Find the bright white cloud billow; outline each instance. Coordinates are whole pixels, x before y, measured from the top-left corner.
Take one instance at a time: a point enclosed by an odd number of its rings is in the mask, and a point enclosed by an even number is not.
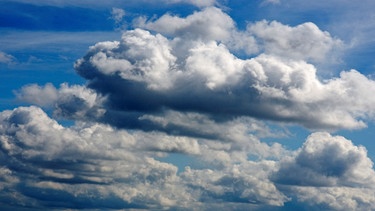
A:
[[[327,59],[327,53],[333,49],[337,49],[343,45],[341,41],[337,39],[333,39],[328,32],[322,31],[313,23],[310,22],[301,24],[295,27],[287,26],[275,21],[271,22],[261,21],[253,24],[249,24],[247,30],[262,42],[265,53],[285,57],[290,59],[320,61]]]
[[[303,60],[321,60],[336,46],[340,46],[340,41],[331,38],[329,34],[320,30],[311,22],[294,27],[286,26],[276,22],[269,23],[262,21],[248,27],[248,32],[243,32],[242,36],[253,34],[266,52],[249,59],[241,59],[235,56],[225,44],[227,39],[233,38],[232,34],[238,33],[229,17],[217,8],[208,8],[185,18],[166,15],[153,22],[148,22],[144,26],[175,37],[170,39],[160,34],[152,34],[148,31],[140,29],[131,30],[124,33],[120,42],[103,42],[91,47],[87,55],[76,63],[78,73],[90,81],[89,87],[107,95],[110,104],[116,102],[115,108],[136,111],[147,105],[147,110],[155,111],[165,107],[175,110],[190,110],[201,112],[240,116],[251,116],[300,124],[308,128],[319,129],[362,128],[366,126],[364,120],[374,118],[375,105],[370,95],[375,91],[375,82],[354,70],[342,72],[339,77],[322,81],[318,76],[317,69],[311,64]],[[283,32],[279,37],[270,39],[271,34],[278,34],[277,30]],[[134,92],[142,93],[142,97],[132,98]],[[207,22],[198,21],[200,17],[206,17]],[[173,20],[182,24],[167,24]]]

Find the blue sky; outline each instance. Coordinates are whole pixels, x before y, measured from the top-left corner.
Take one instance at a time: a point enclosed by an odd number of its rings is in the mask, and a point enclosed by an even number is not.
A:
[[[160,209],[185,210],[373,210],[375,202],[374,140],[375,134],[375,64],[373,59],[375,43],[374,3],[369,0],[358,2],[343,0],[324,1],[286,0],[203,0],[107,1],[103,2],[81,1],[46,1],[2,0],[0,4],[0,109],[0,206],[7,210],[85,210]]]

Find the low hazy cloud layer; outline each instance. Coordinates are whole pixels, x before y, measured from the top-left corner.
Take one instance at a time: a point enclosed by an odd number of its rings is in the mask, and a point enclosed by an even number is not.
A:
[[[18,100],[34,105],[3,111],[0,117],[0,205],[12,201],[12,205],[30,207],[121,209],[125,208],[199,210],[207,209],[240,210],[280,207],[294,199],[307,206],[341,210],[375,210],[375,171],[365,148],[354,144],[343,137],[330,135],[329,131],[341,129],[360,129],[375,118],[375,82],[356,70],[343,71],[335,77],[322,79],[317,65],[332,61],[336,51],[344,47],[344,43],[310,22],[291,27],[275,21],[250,22],[245,30],[238,30],[234,21],[219,8],[209,7],[184,17],[167,14],[152,20],[141,17],[134,21],[135,29],[124,32],[120,40],[100,42],[90,47],[85,55],[75,63],[76,72],[88,81],[85,85],[71,85],[64,83],[59,86],[30,84],[15,92]],[[298,125],[314,131],[298,150],[289,150],[277,143],[262,142],[262,138],[271,139],[289,134],[275,128],[277,124]],[[194,162],[184,169],[170,161],[176,154]],[[69,127],[61,125],[52,118],[75,120],[75,124]],[[190,2],[200,6],[214,5],[214,1],[170,1],[175,2]],[[51,111],[51,118],[41,108]]]

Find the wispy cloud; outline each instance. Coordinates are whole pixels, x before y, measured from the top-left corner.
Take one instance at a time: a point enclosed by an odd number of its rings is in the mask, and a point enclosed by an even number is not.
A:
[[[9,64],[13,63],[14,61],[15,63],[16,58],[11,55],[4,52],[1,52],[0,50],[0,63]]]

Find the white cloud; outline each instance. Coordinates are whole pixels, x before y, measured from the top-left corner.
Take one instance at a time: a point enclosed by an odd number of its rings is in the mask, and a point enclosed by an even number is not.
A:
[[[34,84],[27,85],[21,88],[21,90],[15,92],[18,100],[40,106],[53,108],[55,115],[62,117],[75,118],[79,119],[83,118],[99,118],[106,112],[102,105],[106,98],[92,90],[82,86],[76,85],[69,86],[69,85],[65,83],[61,84],[59,89],[56,89],[52,84],[48,83],[44,86],[41,86]]]
[[[279,4],[282,2],[279,0],[263,0],[262,4],[264,5],[269,4]]]
[[[135,207],[140,206],[144,208],[167,207],[189,207],[199,202],[222,200],[235,203],[239,200],[248,203],[280,205],[287,199],[282,193],[278,192],[276,188],[268,178],[269,173],[274,171],[275,161],[252,162],[245,159],[236,160],[235,154],[242,151],[246,153],[248,149],[235,145],[235,141],[244,143],[244,134],[225,144],[230,148],[225,149],[216,144],[214,140],[198,139],[182,136],[170,136],[162,133],[152,132],[118,130],[107,125],[81,123],[69,128],[65,128],[49,117],[38,107],[20,107],[11,111],[4,111],[0,113],[0,122],[2,126],[0,130],[0,163],[8,167],[1,169],[4,173],[0,181],[7,181],[7,187],[23,186],[15,191],[21,196],[15,203],[24,203],[30,205],[28,201],[33,201],[38,204],[45,200],[49,200],[49,192],[70,197],[79,204],[84,205],[87,191],[91,193],[90,197],[100,203],[105,207],[111,208],[110,197],[119,200],[117,208]],[[206,169],[196,170],[188,168],[181,175],[177,175],[177,167],[171,164],[158,161],[157,158],[169,152],[178,153],[186,153],[198,158],[203,162],[208,161]],[[208,153],[216,154],[220,152],[230,154],[233,150],[232,158],[225,165],[218,168],[210,164],[221,157],[212,157],[210,161],[203,157]],[[51,204],[61,203],[52,199]],[[238,127],[234,126],[230,130],[234,130],[238,131]],[[29,191],[39,194],[28,195]],[[92,201],[90,206],[97,206]],[[207,177],[207,171],[212,175]]]
[[[284,25],[276,21],[269,22],[264,20],[253,24],[249,24],[247,30],[257,38],[264,44],[264,49],[265,53],[273,55],[281,56],[292,59],[297,59],[319,61],[327,60],[328,53],[333,49],[337,50],[337,48],[343,47],[343,43],[338,39],[333,39],[328,32],[322,31],[313,23],[309,22],[298,25],[294,27]]]
[[[57,101],[58,97],[58,91],[51,83],[47,83],[44,87],[42,87],[36,84],[32,84],[22,87],[20,91],[15,93],[18,99],[25,102],[30,103],[32,103],[41,106],[51,106]]]
[[[128,31],[123,34],[121,42],[101,42],[90,48],[90,62],[93,67],[94,68],[105,74],[112,75],[119,74],[124,80],[143,81],[147,81],[149,89],[165,89],[170,87],[173,80],[170,76],[169,72],[173,71],[173,64],[176,58],[171,54],[169,44],[166,38],[160,35],[153,35],[146,31],[137,29],[132,31]],[[82,66],[85,59],[81,59],[76,63],[76,68]],[[82,72],[80,74],[88,74]]]
[[[124,12],[126,11],[120,8],[116,8],[114,7],[111,12],[112,18],[117,24],[121,22],[126,13]]]
[[[308,202],[311,204],[323,204],[333,209],[342,210],[346,209],[359,210],[363,210],[374,209],[373,205],[375,200],[375,196],[373,190],[375,187],[375,172],[373,168],[373,162],[368,158],[366,149],[362,146],[356,146],[350,141],[340,136],[332,136],[327,133],[314,133],[308,137],[303,146],[297,151],[295,156],[286,159],[280,163],[280,169],[275,175],[275,181],[284,188],[290,188],[290,193],[297,196],[299,200]]]
[[[141,29],[125,31],[120,41],[100,42],[91,47],[85,56],[75,63],[76,71],[88,81],[84,86],[63,84],[58,89],[49,83],[44,86],[34,84],[25,86],[16,93],[19,100],[54,109],[54,116],[78,120],[74,126],[66,127],[59,124],[38,107],[23,107],[0,112],[0,190],[8,190],[0,194],[0,205],[10,199],[17,205],[36,207],[47,206],[69,208],[75,206],[106,209],[138,208],[143,209],[231,209],[244,210],[280,206],[293,198],[311,204],[335,209],[374,210],[375,171],[365,149],[340,136],[332,136],[327,133],[313,133],[299,150],[289,151],[278,143],[266,144],[260,138],[275,138],[275,131],[263,119],[302,125],[308,128],[323,130],[364,128],[367,121],[375,119],[375,100],[371,97],[375,91],[375,82],[355,70],[345,71],[335,78],[319,80],[316,67],[308,62],[323,62],[333,49],[342,44],[310,22],[293,27],[276,22],[263,21],[249,24],[247,31],[239,31],[230,17],[219,9],[210,7],[183,18],[167,14],[153,21],[138,22]],[[183,170],[179,160],[164,162],[177,153],[195,162]],[[203,7],[214,3],[188,1]],[[124,15],[121,11],[114,11],[119,19]],[[241,58],[235,55],[240,51],[246,52]]]
[[[226,203],[231,202],[236,202],[260,204],[267,204],[275,206],[280,206],[289,199],[285,195],[278,191],[274,185],[267,179],[269,173],[274,167],[274,162],[262,162],[256,163],[252,162],[248,162],[241,165],[234,165],[231,167],[220,172],[218,172],[208,169],[200,170],[196,170],[188,168],[181,174],[181,177],[192,189],[193,196],[197,195],[205,202],[209,202],[214,198],[219,198],[226,199]]]
[[[254,116],[300,124],[311,129],[338,129],[343,128],[356,129],[366,127],[364,120],[373,119],[375,108],[370,96],[375,88],[375,82],[354,70],[341,72],[340,77],[322,81],[318,77],[316,68],[302,59],[320,59],[319,56],[327,53],[332,49],[336,42],[314,25],[310,24],[301,25],[294,28],[275,23],[269,25],[261,21],[262,31],[265,45],[270,53],[259,55],[251,59],[241,59],[237,57],[223,44],[215,41],[216,37],[211,37],[211,32],[206,34],[207,41],[203,42],[199,36],[194,39],[177,36],[173,39],[168,39],[160,34],[153,35],[149,31],[138,29],[124,32],[121,42],[103,42],[91,47],[89,53],[77,62],[75,66],[79,74],[89,80],[93,88],[108,95],[109,102],[116,101],[115,107],[119,109],[131,107],[136,110],[144,106],[151,110],[157,110],[166,107],[175,110],[188,109],[199,112],[218,113],[239,116]],[[272,32],[276,28],[286,28],[287,36],[276,41],[272,41],[265,37],[269,28]],[[311,34],[312,29],[317,36],[310,34],[318,45],[314,45],[310,40],[303,40],[303,33]],[[141,94],[142,98],[131,97],[133,91]],[[294,41],[300,44],[287,48]],[[215,12],[221,13],[219,10],[208,8]],[[311,52],[304,48],[310,45]],[[198,24],[193,21],[187,21],[193,25]],[[286,43],[284,47],[280,47],[279,43]],[[298,37],[292,37],[296,32]],[[108,89],[109,83],[112,88]]]
[[[15,58],[13,56],[1,51],[0,52],[0,63],[9,64],[10,64],[15,61]]]
[[[163,0],[166,1],[168,3],[186,3],[194,5],[198,7],[206,7],[215,5],[216,1],[217,0]]]
[[[301,148],[294,152],[288,152],[279,145],[268,145],[257,140],[254,134],[261,129],[256,121],[241,119],[232,122],[219,124],[200,114],[188,114],[170,113],[162,117],[147,116],[143,119],[152,118],[165,126],[172,125],[184,125],[194,131],[212,131],[216,136],[208,139],[191,136],[169,135],[159,132],[147,132],[136,130],[119,130],[107,125],[81,122],[69,128],[63,127],[37,107],[20,107],[11,111],[0,112],[0,164],[8,166],[1,168],[0,188],[13,189],[18,197],[11,200],[16,204],[24,204],[36,207],[48,199],[51,206],[62,205],[60,201],[51,200],[50,194],[57,194],[56,197],[69,197],[77,204],[84,206],[98,206],[116,209],[136,207],[141,208],[184,208],[199,207],[203,209],[210,209],[214,207],[245,209],[252,207],[261,209],[263,205],[270,206],[281,206],[294,197],[313,206],[317,204],[340,210],[348,207],[359,210],[372,209],[375,198],[372,191],[375,186],[375,174],[371,160],[367,157],[366,150],[363,146],[355,146],[348,140],[339,136],[332,136],[326,133],[314,133],[309,137]],[[177,166],[156,160],[161,156],[165,156],[169,153],[182,153],[193,157],[199,161],[199,168],[187,167],[181,173],[177,173]],[[259,160],[250,161],[248,156],[259,155]],[[87,192],[94,201],[87,204]],[[3,193],[4,199],[10,199],[11,195]]]
[[[208,40],[224,40],[229,38],[231,30],[235,28],[234,21],[227,14],[223,13],[220,9],[214,7],[210,7],[201,11],[193,13],[185,18],[182,18],[177,16],[173,16],[166,14],[154,21],[150,21],[143,23],[141,22],[136,26],[161,33],[165,35],[183,37],[186,39],[199,40],[207,41]]]
[[[252,54],[258,52],[258,47],[254,37],[246,32],[237,30],[234,22],[231,17],[218,8],[213,7],[209,7],[185,17],[173,16],[169,14],[165,14],[156,20],[151,20],[147,21],[144,17],[137,20],[135,26],[160,33],[169,37],[170,36],[174,37],[175,49],[175,53],[184,52],[185,55],[187,50],[188,51],[191,46],[195,46],[197,41],[200,42],[206,42],[219,41],[224,43],[230,49],[238,51],[243,51],[248,54]]]

